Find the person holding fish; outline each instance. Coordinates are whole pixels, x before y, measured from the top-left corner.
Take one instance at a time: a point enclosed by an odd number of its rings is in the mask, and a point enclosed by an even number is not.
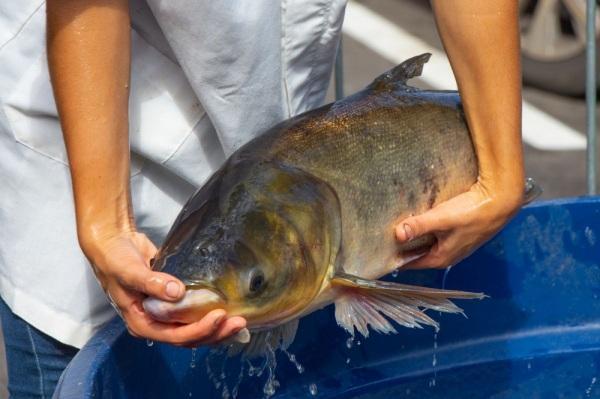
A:
[[[165,266],[154,244],[162,241],[185,200],[240,148],[278,122],[323,104],[343,19],[344,0],[331,1],[325,9],[316,1],[286,1],[285,6],[269,0],[243,2],[182,1],[178,2],[105,0],[48,0],[45,9],[32,0],[0,6],[0,17],[10,22],[0,45],[2,101],[0,150],[5,194],[0,197],[2,236],[0,243],[0,311],[6,343],[11,397],[50,397],[61,371],[79,348],[114,315],[111,302],[132,335],[187,347],[216,344],[228,339],[247,340],[243,333],[252,321],[214,306],[181,321],[171,316],[168,304],[182,303],[193,283],[150,268],[154,258]],[[443,200],[432,198],[431,207],[394,221],[387,239],[397,240],[399,248],[412,249],[400,257],[403,268],[448,267],[463,258],[497,232],[523,204],[523,174],[518,13],[516,1],[436,0],[432,2],[438,27],[458,83],[478,167],[469,186]],[[251,269],[246,277],[248,296],[261,291],[270,277]],[[338,273],[336,283],[347,288],[365,288],[367,270],[359,278]],[[211,291],[205,289],[193,300],[210,302]],[[318,185],[320,198],[332,198],[326,185]],[[213,249],[200,246],[191,248],[206,257]],[[400,80],[419,74],[405,70]],[[267,176],[277,179],[281,171],[275,170]],[[431,324],[419,314],[417,322]],[[223,230],[209,230],[216,238]]]

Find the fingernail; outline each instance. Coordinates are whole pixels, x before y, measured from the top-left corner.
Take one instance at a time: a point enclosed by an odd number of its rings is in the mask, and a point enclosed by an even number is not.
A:
[[[166,290],[165,290],[167,295],[172,298],[176,298],[179,296],[180,292],[180,285],[177,283],[173,281],[169,281],[166,285]]]
[[[234,330],[233,335],[232,333],[234,341],[245,344],[250,342],[251,336],[250,331],[246,328],[242,328],[238,330]]]
[[[407,224],[403,224],[403,227],[406,235],[407,241],[413,240],[414,236],[411,226]]]

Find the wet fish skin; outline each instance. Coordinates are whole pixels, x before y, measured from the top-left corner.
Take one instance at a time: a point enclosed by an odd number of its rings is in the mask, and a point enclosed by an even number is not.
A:
[[[288,165],[295,165],[331,185],[339,197],[343,222],[344,268],[346,272],[360,274],[367,270],[367,277],[377,277],[398,267],[401,262],[393,256],[405,248],[397,245],[393,231],[395,225],[408,215],[420,213],[469,189],[477,178],[477,160],[457,92],[423,91],[408,87],[399,81],[386,84],[372,85],[365,90],[347,98],[303,115],[271,130],[238,153],[235,158],[259,157]]]
[[[364,335],[368,325],[380,332],[395,332],[382,314],[405,326],[436,325],[421,309],[428,308],[450,312],[461,311],[447,298],[481,298],[482,294],[385,284],[374,280],[390,272],[408,261],[403,251],[431,244],[431,240],[400,245],[396,242],[394,228],[398,221],[412,213],[420,213],[468,189],[477,179],[477,161],[457,92],[419,90],[406,85],[406,80],[419,74],[429,55],[422,55],[411,59],[378,78],[364,90],[346,98],[282,122],[235,152],[220,170],[190,199],[177,219],[157,257],[154,268],[175,275],[188,286],[186,297],[180,304],[173,305],[150,299],[144,303],[145,309],[159,318],[184,322],[196,320],[213,307],[224,307],[229,314],[246,317],[250,330],[259,331],[281,326],[334,301],[338,323],[354,334],[354,327]],[[204,303],[193,302],[203,290],[217,294],[222,299]],[[289,328],[267,338],[290,336]]]

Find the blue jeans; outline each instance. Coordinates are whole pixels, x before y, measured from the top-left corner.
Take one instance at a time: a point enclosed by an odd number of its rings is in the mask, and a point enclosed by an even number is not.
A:
[[[39,331],[14,314],[4,302],[0,299],[0,314],[5,343],[8,371],[8,388],[11,399],[50,399],[61,374],[78,349],[61,343]]]

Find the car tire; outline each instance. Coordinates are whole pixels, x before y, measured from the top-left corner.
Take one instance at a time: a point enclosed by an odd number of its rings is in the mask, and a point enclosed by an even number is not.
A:
[[[586,70],[586,9],[585,0],[519,0],[521,27],[522,61],[523,79],[526,84],[564,95],[579,96],[585,94]],[[597,14],[597,44],[600,37],[600,14]],[[600,59],[600,55],[597,59],[597,66]],[[600,71],[599,65],[596,72]]]
[[[522,55],[522,66],[524,83],[539,88],[564,95],[575,96],[581,96],[585,94],[586,71],[586,56],[585,51],[577,55],[565,60],[554,62],[549,62],[541,61]],[[600,57],[597,57],[597,66],[600,64]],[[600,72],[600,68],[597,67],[597,73]],[[598,41],[597,46],[600,44]]]

